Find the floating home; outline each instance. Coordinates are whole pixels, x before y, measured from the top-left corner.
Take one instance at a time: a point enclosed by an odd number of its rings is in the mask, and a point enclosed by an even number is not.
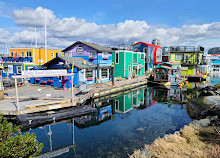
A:
[[[154,82],[157,82],[173,86],[177,86],[179,81],[180,81],[181,75],[181,65],[179,63],[173,62],[165,62],[158,64],[154,69]]]
[[[95,64],[97,67],[97,69],[93,69],[87,70],[85,72],[85,68],[82,72],[84,73],[78,78],[83,78],[85,75],[85,80],[83,81],[87,84],[95,83],[97,79],[97,74],[98,76],[98,80],[99,78],[101,83],[111,80],[110,79],[112,56],[112,49],[105,47],[95,43],[91,43],[78,41],[76,42],[65,49],[61,52],[64,52],[64,56],[69,57],[78,57],[82,58],[88,62],[89,63]],[[98,73],[97,71],[98,68]]]
[[[119,77],[128,79],[132,77],[136,77],[143,76],[145,73],[145,54],[140,52],[127,51],[121,50],[123,51],[117,51],[113,52],[112,57],[112,61],[114,62],[115,70],[115,77]]]
[[[191,76],[196,75],[196,74],[198,70],[198,65],[203,64],[202,59],[203,61],[204,51],[204,47],[198,46],[200,47],[190,46],[173,46],[169,47],[164,47],[165,50],[170,52],[170,59],[172,62],[176,62],[181,64],[181,71],[182,69],[181,75],[184,76]]]
[[[137,43],[133,44],[133,51],[141,52],[145,53],[145,71],[147,71],[149,73],[153,71],[154,64],[155,65],[156,65],[162,62],[162,47],[161,47],[157,45],[141,42],[135,42]]]
[[[35,70],[33,71],[47,71],[66,70],[67,73],[74,73],[73,81],[73,85],[75,85],[79,86],[80,83],[93,83],[94,81],[94,77],[89,73],[87,72],[93,72],[93,76],[96,66],[96,65],[80,57],[64,57],[60,56],[55,58],[41,66],[33,69]],[[45,77],[31,78],[30,81],[33,84],[46,85],[56,87],[60,87],[71,88],[71,78],[70,76],[62,77],[55,76],[53,77]]]
[[[22,71],[26,71],[31,69],[35,66],[37,66],[41,65],[50,60],[56,57],[56,54],[60,54],[61,52],[61,50],[56,50],[48,49],[46,52],[45,49],[37,48],[10,48],[9,50],[9,54],[7,55],[2,56],[1,62],[5,68],[6,67],[8,68],[4,70],[2,76],[5,77],[10,77],[14,75],[21,75],[22,73]]]
[[[57,57],[48,62],[41,66],[33,69],[36,70],[61,70],[65,70],[69,73],[74,73],[73,84],[79,86],[82,84],[92,84],[97,82],[97,66],[99,70],[99,76],[98,78],[100,83],[102,83],[110,80],[110,71],[112,59],[112,53],[111,49],[92,43],[82,42],[78,41],[70,46],[63,50],[64,54]],[[36,84],[42,84],[56,87],[60,87],[71,88],[71,77],[59,77],[53,76],[55,77],[44,78],[46,77],[31,79],[31,83]]]

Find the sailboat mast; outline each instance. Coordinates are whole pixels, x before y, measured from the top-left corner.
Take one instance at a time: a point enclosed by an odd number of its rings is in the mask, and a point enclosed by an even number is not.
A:
[[[45,9],[45,64],[47,61],[47,39],[46,26],[46,7]]]
[[[36,26],[35,29],[35,48],[37,48],[37,37]]]

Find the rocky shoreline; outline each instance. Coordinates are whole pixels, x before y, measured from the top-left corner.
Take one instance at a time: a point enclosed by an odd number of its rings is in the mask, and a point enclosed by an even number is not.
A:
[[[141,149],[135,151],[129,158],[142,158],[149,157],[168,158],[172,157],[181,158],[202,157],[206,158],[211,157],[220,157],[220,96],[220,84],[219,84],[212,87],[210,86],[203,88],[199,91],[200,94],[198,98],[193,99],[187,103],[187,111],[189,115],[193,120],[190,124],[183,127],[180,131],[176,131],[174,134],[170,134],[166,135],[162,138],[158,138],[150,145],[146,145]]]
[[[206,87],[201,89],[199,97],[194,99],[187,103],[187,111],[189,115],[192,119],[202,119],[207,117],[208,116],[213,116],[217,115],[219,119],[220,117],[220,84],[214,86],[213,87],[209,86]]]

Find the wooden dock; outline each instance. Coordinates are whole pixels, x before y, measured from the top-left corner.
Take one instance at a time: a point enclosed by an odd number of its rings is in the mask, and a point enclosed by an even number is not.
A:
[[[111,86],[111,82],[101,84],[100,83],[98,89],[95,84],[89,86],[91,89],[91,91],[87,93],[83,93],[79,95],[75,95],[80,92],[79,88],[75,88],[67,90],[59,89],[55,89],[52,87],[45,87],[34,85],[30,85],[19,87],[15,90],[14,88],[5,90],[4,93],[4,99],[0,101],[0,112],[4,115],[11,116],[24,115],[36,113],[40,113],[44,112],[51,111],[68,108],[76,106],[80,106],[84,104],[87,100],[111,95],[112,96],[116,95],[121,92],[128,92],[136,88],[146,85],[148,76],[142,76],[142,77],[131,79],[133,80],[127,80],[115,81],[115,86]]]

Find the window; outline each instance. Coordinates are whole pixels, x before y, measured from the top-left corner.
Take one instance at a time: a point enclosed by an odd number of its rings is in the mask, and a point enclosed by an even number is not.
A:
[[[118,64],[119,62],[119,53],[115,53],[115,63]]]
[[[119,100],[115,100],[115,109],[118,110],[119,110]]]
[[[158,48],[156,54],[156,62],[162,62],[162,49]]]
[[[85,71],[85,75],[86,79],[93,79],[93,70],[91,69],[86,69]]]
[[[32,57],[32,52],[30,51],[26,51],[26,57]]]
[[[22,70],[21,66],[17,66],[16,69],[17,67],[17,74],[21,74]]]
[[[24,57],[24,52],[21,52],[21,56]]]
[[[144,59],[144,54],[141,54],[141,59]]]
[[[104,59],[108,59],[108,52],[102,52],[102,58]]]
[[[11,57],[13,57],[13,52],[11,52]]]
[[[183,58],[183,54],[175,54],[175,60],[177,60],[181,61]]]
[[[129,71],[131,71],[131,66],[129,64]]]
[[[104,68],[102,69],[101,70],[101,78],[108,78],[108,69]]]
[[[89,59],[95,59],[97,55],[96,56],[96,51],[90,51],[89,54]]]
[[[54,58],[54,54],[55,53],[51,52],[51,58]]]

